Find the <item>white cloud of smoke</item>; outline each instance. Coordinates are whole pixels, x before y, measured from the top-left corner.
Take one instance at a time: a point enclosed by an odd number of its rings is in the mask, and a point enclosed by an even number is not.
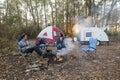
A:
[[[83,19],[79,17],[78,18],[76,17],[78,19],[75,20],[75,24],[72,29],[74,35],[78,35],[82,28],[87,27],[93,27],[93,22],[94,22],[92,18],[93,17],[89,17],[85,19]]]
[[[65,38],[64,41],[65,47],[67,47],[60,50],[58,50],[57,55],[58,56],[63,56],[67,54],[75,48],[75,46],[72,40],[72,38]]]

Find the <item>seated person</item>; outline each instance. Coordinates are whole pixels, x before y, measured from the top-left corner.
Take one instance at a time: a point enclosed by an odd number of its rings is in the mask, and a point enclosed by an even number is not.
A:
[[[36,46],[32,44],[29,44],[27,40],[27,35],[26,34],[23,34],[22,33],[21,38],[18,43],[19,48],[20,52],[25,53],[32,53],[34,51],[39,55],[41,56],[42,55],[42,51]]]
[[[56,46],[58,50],[63,49],[61,48],[65,48],[64,39],[63,37],[59,37],[56,42]]]
[[[43,44],[46,44],[46,39],[44,38],[38,38],[36,42],[36,45],[39,46]]]
[[[46,39],[44,38],[38,38],[36,42],[36,45],[43,53],[44,54],[47,48],[46,43]]]

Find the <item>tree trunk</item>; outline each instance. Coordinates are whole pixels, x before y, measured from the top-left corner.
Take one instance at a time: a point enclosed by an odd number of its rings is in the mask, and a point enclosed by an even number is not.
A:
[[[55,1],[55,5],[56,13],[55,14],[56,18],[55,16],[56,22],[55,20],[56,24],[57,27],[57,4],[56,0]]]
[[[1,24],[2,21],[2,10],[1,12],[2,7],[0,7],[0,31],[1,29],[2,24],[1,26],[2,22]]]
[[[78,13],[78,17],[80,14],[80,7],[78,7]],[[79,0],[78,2],[78,6],[80,5]]]
[[[69,10],[68,5],[68,0],[66,2],[66,33],[68,33],[68,19],[69,11],[68,8]]]
[[[30,11],[32,15],[34,23],[35,27],[36,25],[36,21],[34,13],[32,4],[32,0],[30,0]]]
[[[46,0],[44,0],[44,8],[45,20],[45,27],[47,27],[47,23],[46,12]]]
[[[21,17],[19,8],[18,3],[17,1],[16,5],[18,18],[19,22],[18,20],[18,26],[21,27],[22,25],[21,20],[20,16]]]
[[[38,33],[39,29],[39,17],[38,13],[39,15],[38,10],[38,1],[36,1],[36,8],[35,8],[37,19],[36,24],[37,22],[36,27],[36,35]]]
[[[117,0],[112,0],[112,5],[111,3],[110,11],[108,13],[105,26],[109,25],[108,24],[108,22],[110,18],[111,13],[114,7],[117,2]]]
[[[8,19],[7,21],[8,14],[9,10],[8,12],[9,8],[8,7],[8,0],[6,0],[6,18],[5,18],[7,23]]]
[[[26,21],[25,19],[26,25],[27,28],[28,26],[28,20],[27,15],[27,11],[25,11],[25,15]]]
[[[74,12],[74,18],[76,14],[75,6],[75,4],[74,0],[73,0]]]
[[[50,1],[50,5],[52,12],[51,10],[52,21],[52,25],[54,25],[54,21],[53,14],[53,6],[51,0]]]

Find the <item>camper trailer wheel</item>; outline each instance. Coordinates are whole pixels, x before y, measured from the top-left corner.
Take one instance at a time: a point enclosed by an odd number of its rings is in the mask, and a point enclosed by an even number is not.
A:
[[[97,46],[100,45],[100,41],[98,39],[97,42],[96,46],[97,44]]]

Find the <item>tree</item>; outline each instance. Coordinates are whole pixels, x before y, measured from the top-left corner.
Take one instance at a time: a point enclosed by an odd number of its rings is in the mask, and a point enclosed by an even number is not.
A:
[[[108,22],[110,18],[111,13],[114,7],[118,0],[112,0],[112,1],[109,12],[108,12],[106,21],[105,26],[109,25],[108,24]]]
[[[2,5],[4,6],[4,10],[5,10],[4,14],[0,13],[1,14],[0,16],[1,22],[0,20],[0,25],[4,26],[4,30],[9,30],[6,34],[12,33],[11,37],[12,36],[15,29],[18,30],[15,32],[20,33],[25,32],[29,34],[30,35],[35,35],[35,36],[40,32],[41,28],[46,27],[49,25],[54,25],[58,27],[67,33],[71,30],[68,29],[73,27],[74,21],[75,16],[79,16],[83,18],[87,18],[88,16],[92,16],[93,20],[94,23],[95,21],[95,25],[93,26],[103,26],[104,24],[107,25],[109,24],[109,21],[115,22],[118,26],[117,21],[119,21],[118,14],[116,14],[112,11],[114,11],[114,6],[120,2],[119,0],[5,0],[5,1]],[[119,10],[115,11],[116,12]],[[1,32],[3,31],[2,29]],[[1,9],[0,11],[1,13]],[[111,5],[108,5],[109,4]]]

